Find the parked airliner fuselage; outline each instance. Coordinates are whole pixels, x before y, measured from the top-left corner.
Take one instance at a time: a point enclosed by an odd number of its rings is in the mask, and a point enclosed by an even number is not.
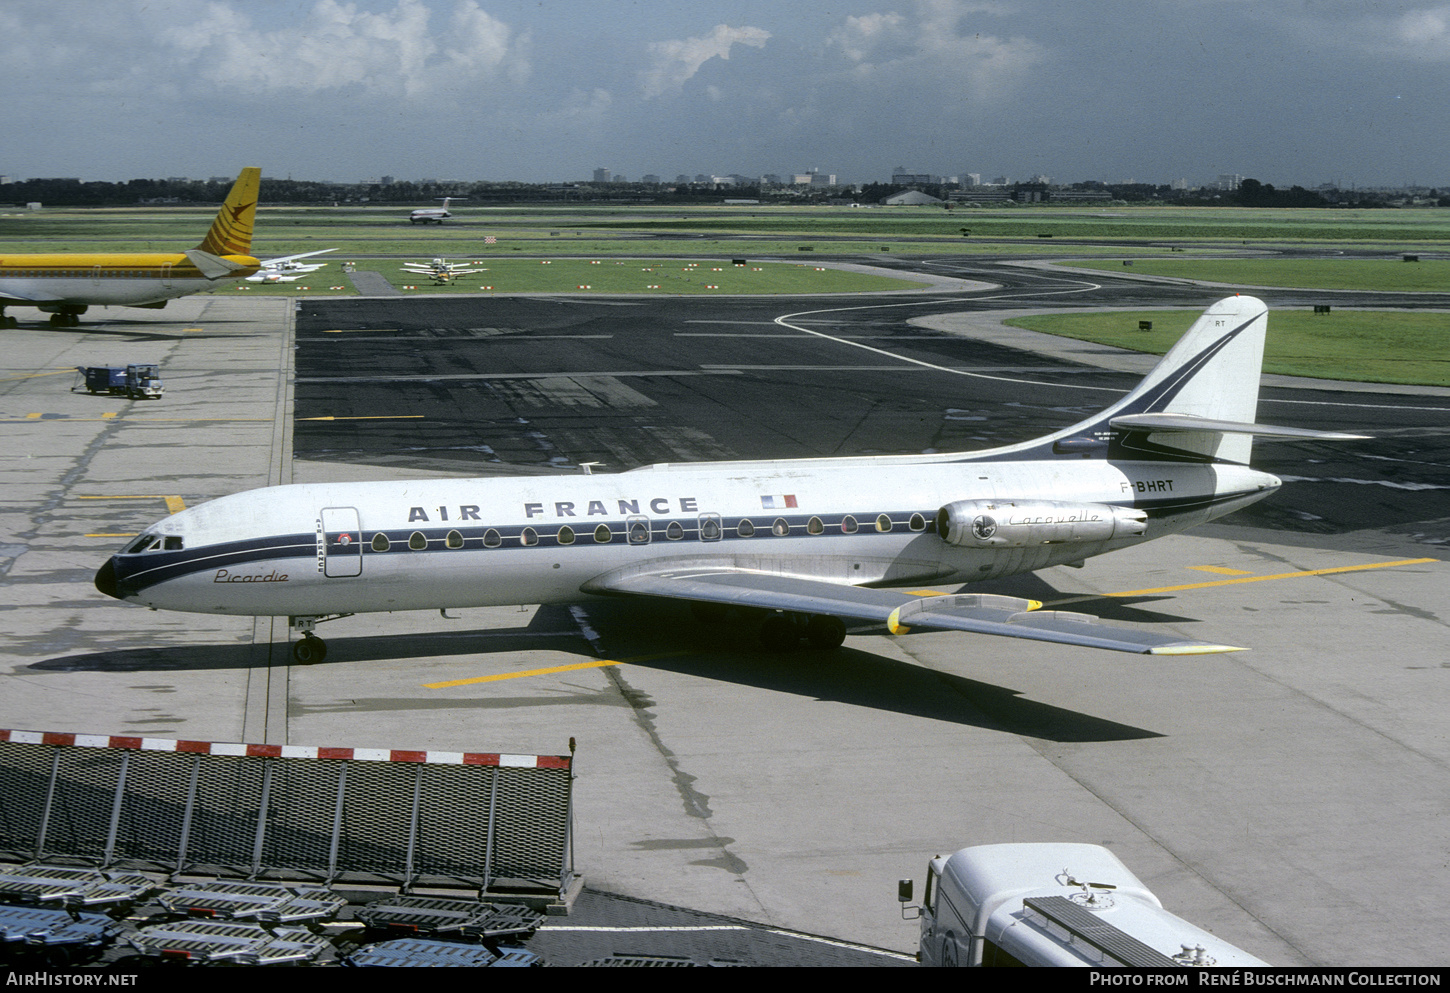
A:
[[[1097,624],[1091,616],[1038,609],[1040,602],[987,594],[888,589],[974,582],[1070,563],[1178,531],[1231,512],[1274,492],[1280,480],[1248,466],[1253,435],[1344,440],[1355,436],[1255,422],[1267,309],[1259,299],[1233,296],[1210,307],[1140,384],[1106,411],[1040,439],[972,453],[661,465],[621,473],[282,486],[227,496],[174,515],[153,526],[100,569],[95,584],[107,595],[157,608],[246,615],[287,615],[304,638],[292,647],[298,662],[316,661],[326,650],[311,628],[329,614],[576,601],[598,593],[689,601],[707,614],[732,606],[763,612],[762,639],[773,647],[840,645],[847,620],[883,623],[892,634],[931,627],[1152,654],[1237,650],[1171,630],[1128,630]]]
[[[339,506],[337,485],[292,485],[226,496],[165,518],[112,561],[113,596],[152,607],[217,613],[299,615],[569,601],[595,576],[639,565],[726,563],[736,568],[844,584],[965,583],[1069,563],[1190,527],[1263,498],[1280,484],[1276,477],[1241,466],[1090,461],[918,463],[881,459],[656,466],[620,474],[355,483],[347,485],[348,505]],[[994,535],[949,543],[940,511],[963,502],[995,507],[998,520],[1010,512],[1005,495],[1032,517],[1017,527],[1049,529],[1097,516],[1105,521],[1076,540],[993,541]],[[1114,507],[1147,512],[1141,531],[1111,527]]]

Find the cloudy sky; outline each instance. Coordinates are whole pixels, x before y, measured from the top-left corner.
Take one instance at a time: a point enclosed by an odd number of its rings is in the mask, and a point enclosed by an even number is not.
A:
[[[835,173],[843,183],[885,180],[898,165],[912,172],[1164,183],[1237,173],[1281,186],[1450,184],[1450,2],[1337,0],[532,0],[5,0],[0,3],[0,56],[5,110],[0,175],[118,180],[139,177],[228,175],[251,163],[273,177],[351,181],[379,177],[559,181],[587,179],[598,166],[625,175]]]

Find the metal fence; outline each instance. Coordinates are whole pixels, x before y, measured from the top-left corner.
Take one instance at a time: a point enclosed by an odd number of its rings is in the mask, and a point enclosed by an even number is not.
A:
[[[572,757],[222,744],[161,739],[0,730],[0,852],[17,860],[75,859],[104,868],[161,868],[171,871],[216,871],[253,877],[382,878],[407,888],[423,882],[454,882],[487,892],[521,887],[565,891],[572,880]]]

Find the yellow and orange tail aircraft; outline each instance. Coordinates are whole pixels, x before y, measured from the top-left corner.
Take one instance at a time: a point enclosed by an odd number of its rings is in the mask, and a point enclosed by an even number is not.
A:
[[[260,184],[260,168],[247,166],[240,174],[202,242],[196,248],[176,253],[126,253],[0,254],[0,327],[15,328],[16,319],[4,313],[7,306],[32,306],[51,314],[50,323],[56,326],[75,326],[91,304],[159,308],[168,300],[208,289],[224,281],[247,277],[259,271],[260,262],[249,254]]]

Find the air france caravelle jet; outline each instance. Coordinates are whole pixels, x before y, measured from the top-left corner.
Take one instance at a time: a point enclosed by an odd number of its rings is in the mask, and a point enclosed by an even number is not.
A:
[[[1100,624],[1088,615],[1036,609],[1041,603],[993,594],[918,595],[888,587],[971,583],[1066,564],[1184,530],[1256,502],[1279,488],[1279,478],[1248,467],[1252,435],[1342,441],[1362,436],[1257,424],[1255,419],[1267,310],[1258,299],[1238,295],[1213,304],[1136,388],[1105,412],[1035,441],[971,453],[652,465],[621,473],[278,486],[226,496],[167,517],[141,534],[99,569],[95,586],[110,597],[155,608],[222,614],[289,616],[299,664],[323,659],[326,645],[312,632],[318,622],[359,612],[581,601],[598,594],[687,600],[706,616],[732,606],[764,611],[761,638],[771,648],[841,645],[847,620],[883,623],[893,635],[912,629],[952,629],[1140,653],[1183,654],[1237,650],[1229,646]]]

